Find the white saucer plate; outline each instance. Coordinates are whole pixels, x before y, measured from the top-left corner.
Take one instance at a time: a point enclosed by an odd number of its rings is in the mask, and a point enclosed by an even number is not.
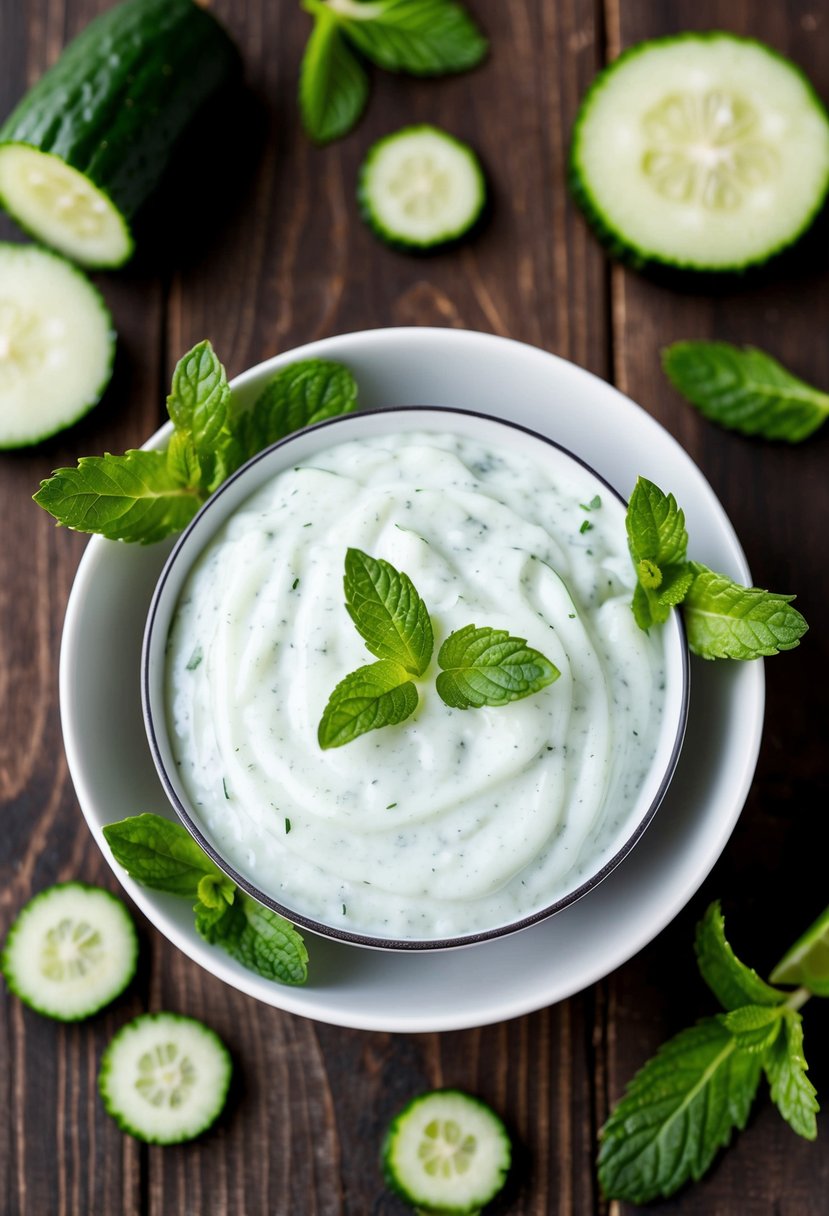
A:
[[[765,681],[761,663],[693,663],[688,730],[677,772],[657,816],[633,851],[597,889],[552,918],[510,937],[443,953],[386,953],[306,935],[310,958],[310,980],[302,989],[274,984],[246,970],[196,935],[189,901],[142,888],[113,863],[102,836],[103,825],[146,810],[174,816],[155,773],[143,727],[139,687],[140,648],[150,598],[171,542],[145,548],[95,539],[90,540],[79,567],[66,613],[60,663],[60,699],[65,747],[80,806],[97,841],[132,900],[170,941],[219,979],[277,1008],[337,1025],[390,1032],[430,1032],[484,1025],[528,1013],[574,994],[614,970],[656,936],[695,893],[724,848],[744,804],[756,764],[762,727]],[[321,357],[347,363],[357,378],[362,406],[427,405],[467,408],[507,418],[546,435],[580,456],[627,498],[639,473],[674,493],[686,514],[693,557],[746,583],[751,577],[735,533],[707,481],[677,442],[642,409],[601,380],[574,365],[538,349],[493,336],[449,329],[403,329],[369,331],[326,339],[276,357],[238,377],[233,386],[243,399],[253,397],[277,367],[300,358]],[[167,441],[164,427],[147,446]]]

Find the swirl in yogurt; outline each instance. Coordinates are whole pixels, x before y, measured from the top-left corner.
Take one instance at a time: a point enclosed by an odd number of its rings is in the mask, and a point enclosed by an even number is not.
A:
[[[570,457],[550,446],[538,460],[448,433],[412,432],[342,443],[277,476],[236,511],[197,560],[179,600],[167,650],[168,713],[179,776],[204,830],[231,865],[287,908],[314,920],[378,938],[433,940],[469,935],[514,922],[548,906],[580,885],[628,816],[655,753],[664,701],[664,641],[637,629],[630,608],[633,582],[621,503]],[[328,696],[345,674],[372,660],[344,608],[343,565],[347,547],[357,547],[407,572],[432,614],[436,651],[451,631],[471,623],[509,630],[542,652],[562,672],[555,684],[507,707],[462,711],[446,707],[434,690],[435,661],[420,683],[415,716],[329,751],[320,750],[315,733]],[[599,491],[601,507],[585,508]]]

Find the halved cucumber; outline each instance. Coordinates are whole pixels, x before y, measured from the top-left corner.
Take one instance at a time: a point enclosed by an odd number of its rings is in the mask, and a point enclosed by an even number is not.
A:
[[[109,312],[101,296],[83,274],[61,257],[38,247],[0,243],[0,449],[31,445],[73,424],[98,402],[111,377],[115,337]]]
[[[829,189],[829,119],[819,98],[800,68],[761,43],[727,33],[686,34],[645,42],[629,49],[597,77],[582,104],[575,126],[569,174],[576,198],[612,252],[640,266],[651,262],[699,270],[736,270],[762,262],[797,239],[814,219]]]
[[[438,128],[426,124],[404,128],[379,140],[371,147],[361,168],[358,183],[358,198],[363,216],[378,236],[391,244],[411,249],[427,250],[458,239],[472,228],[480,216],[486,200],[485,178],[478,159],[470,147]]]
[[[130,220],[161,179],[178,140],[202,106],[239,72],[239,53],[213,16],[189,0],[126,0],[99,15],[64,51],[53,67],[32,88],[0,128],[0,201],[17,221],[34,236],[86,266],[116,267],[126,261],[134,248]]]
[[[403,1198],[416,1208],[452,1216],[477,1212],[502,1189],[511,1161],[511,1143],[504,1124],[492,1110],[480,1100],[458,1090],[446,1089],[428,1093],[411,1101],[390,1125],[383,1144],[381,1156],[387,1183]]]
[[[73,882],[47,888],[24,906],[10,930],[0,962],[9,988],[24,1002],[41,1014],[63,1021],[79,1020],[90,1016],[117,997],[127,987],[136,970],[138,946],[133,922],[123,903],[104,889]]]
[[[114,1037],[103,1054],[98,1078],[99,1090],[106,1109],[123,1131],[147,1143],[170,1144],[194,1138],[213,1123],[224,1106],[232,1070],[230,1054],[216,1033],[196,1019],[171,1013],[163,1012],[139,1016],[122,1028]]]

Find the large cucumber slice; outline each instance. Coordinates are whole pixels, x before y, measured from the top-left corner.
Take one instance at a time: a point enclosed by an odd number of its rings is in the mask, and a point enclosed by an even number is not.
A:
[[[139,1016],[124,1026],[112,1040],[103,1055],[99,1075],[99,1090],[108,1113],[115,1118],[122,1130],[144,1141],[162,1144],[171,1144],[194,1138],[212,1124],[224,1106],[232,1070],[230,1054],[216,1033],[194,1018],[163,1012]]]
[[[47,888],[23,907],[11,929],[2,955],[2,971],[11,990],[37,1012],[62,1021],[75,1021],[90,1016],[121,994],[135,974],[138,946],[133,922],[123,903],[103,889],[73,882]]]
[[[642,43],[631,48],[599,75],[584,100],[575,126],[570,167],[574,193],[611,250],[640,266],[652,262],[699,270],[735,270],[761,262],[799,238],[819,211],[829,186],[829,123],[825,109],[806,77],[795,65],[761,43],[725,33],[687,34]]]
[[[131,218],[160,181],[177,141],[204,103],[238,72],[238,53],[223,29],[209,13],[188,0],[127,0],[99,16],[67,47],[55,65],[32,88],[0,128],[0,201],[17,221],[32,234],[85,266],[119,266],[130,256],[133,246]]]
[[[471,148],[439,128],[423,124],[404,128],[377,141],[370,149],[360,171],[358,186],[358,198],[363,216],[379,237],[391,244],[412,249],[427,250],[457,239],[469,231],[479,218],[486,200],[486,185],[480,163]]]
[[[0,449],[31,445],[74,423],[98,402],[111,376],[115,337],[108,309],[99,293],[81,272],[57,255],[36,247],[0,243]]]
[[[420,1210],[448,1216],[476,1213],[502,1189],[511,1161],[511,1143],[504,1124],[486,1104],[462,1091],[447,1089],[428,1093],[412,1100],[390,1125],[382,1149],[382,1161],[387,1183],[406,1200]]]

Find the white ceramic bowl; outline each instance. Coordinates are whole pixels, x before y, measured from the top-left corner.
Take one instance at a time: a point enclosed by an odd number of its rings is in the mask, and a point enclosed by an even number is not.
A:
[[[188,900],[141,887],[114,862],[103,836],[103,826],[142,811],[173,814],[156,774],[144,733],[139,684],[141,641],[150,601],[170,545],[130,546],[95,538],[83,554],[68,604],[60,658],[60,705],[66,756],[80,806],[96,841],[131,900],[169,941],[222,982],[281,1010],[342,1026],[389,1032],[447,1031],[499,1022],[565,999],[611,972],[651,941],[689,901],[718,859],[737,822],[755,770],[763,722],[764,680],[762,663],[695,663],[688,726],[677,773],[660,810],[639,844],[595,892],[522,933],[458,951],[406,953],[367,950],[309,934],[309,982],[300,989],[273,983],[253,973],[197,936]],[[581,453],[591,466],[627,495],[640,472],[673,492],[685,510],[694,557],[746,584],[752,578],[732,526],[704,476],[681,446],[647,413],[608,384],[575,365],[537,348],[494,336],[454,329],[400,328],[339,335],[278,355],[233,381],[234,391],[251,401],[278,368],[297,359],[318,357],[346,362],[357,377],[363,406],[435,403],[476,409],[518,422]],[[149,448],[166,445],[170,428],[164,426],[148,442]]]
[[[678,762],[687,719],[689,688],[689,659],[681,618],[675,610],[659,634],[665,673],[663,712],[652,760],[629,810],[600,844],[585,871],[573,877],[542,906],[522,917],[452,938],[392,938],[349,930],[313,919],[256,885],[249,874],[229,861],[207,829],[182,780],[169,727],[167,680],[170,630],[181,594],[195,564],[219,531],[250,497],[288,469],[312,461],[318,453],[343,443],[413,432],[449,433],[480,442],[492,451],[513,451],[541,466],[564,457],[592,475],[596,488],[624,503],[618,491],[575,455],[549,439],[516,424],[474,412],[432,407],[395,407],[337,417],[300,431],[258,454],[220,486],[181,535],[163,569],[149,612],[142,659],[142,700],[149,745],[161,782],[176,813],[203,849],[230,878],[260,902],[297,924],[334,939],[382,949],[437,950],[478,943],[526,928],[563,909],[589,893],[614,870],[641,837],[662,802]]]

